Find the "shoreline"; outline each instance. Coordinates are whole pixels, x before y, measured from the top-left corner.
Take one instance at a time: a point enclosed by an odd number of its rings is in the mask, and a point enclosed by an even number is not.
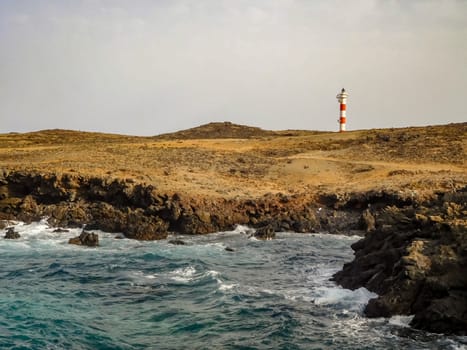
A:
[[[258,239],[271,239],[278,231],[348,233],[362,232],[365,237],[352,245],[356,256],[333,279],[345,288],[356,289],[363,286],[380,296],[369,301],[364,313],[370,317],[387,317],[398,314],[415,314],[411,326],[433,332],[467,335],[467,175],[465,161],[467,123],[447,126],[336,133],[290,132],[286,133],[249,135],[242,140],[242,128],[229,124],[213,124],[207,129],[219,138],[192,139],[189,131],[159,139],[54,131],[15,135],[0,135],[0,220],[38,221],[45,216],[52,227],[81,227],[109,232],[120,232],[129,238],[144,240],[166,239],[169,234],[205,234],[233,229],[235,225],[245,225],[256,229]],[[203,127],[196,129],[196,137],[203,137]],[[233,127],[236,131],[233,139],[227,137]]]

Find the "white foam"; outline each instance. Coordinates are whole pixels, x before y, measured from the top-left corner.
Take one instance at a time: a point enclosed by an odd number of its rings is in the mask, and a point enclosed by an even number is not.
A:
[[[220,272],[214,270],[210,270],[205,273],[208,276],[212,277],[216,277],[220,276]]]
[[[330,238],[342,240],[347,241],[356,241],[361,239],[364,237],[357,235],[351,235],[335,234],[331,234],[328,232],[321,232],[317,233],[311,233],[311,236],[316,237],[327,239]]]
[[[311,294],[311,292],[309,288],[302,287],[304,288],[298,288],[290,290],[290,289],[284,292],[283,295],[285,299],[294,301],[298,301],[298,300],[307,302],[311,302],[314,300]]]
[[[123,274],[126,275],[131,281],[130,285],[135,286],[145,286],[153,283],[149,281],[151,281],[157,278],[159,276],[156,274],[146,274],[142,271],[131,271],[133,272]]]
[[[239,284],[232,283],[234,284],[230,284],[222,282],[219,278],[217,281],[219,286],[218,285],[218,290],[223,291],[228,291],[233,289],[239,286],[237,285]]]
[[[446,341],[447,345],[449,346],[448,349],[453,350],[467,350],[467,345],[459,344],[454,342],[454,341],[450,339]],[[464,338],[466,337],[462,337],[460,338]]]
[[[362,287],[354,291],[342,288],[342,287],[335,286],[333,287],[318,287],[313,289],[313,294],[318,295],[313,298],[313,302],[318,305],[329,305],[344,304],[345,308],[353,310],[360,310],[367,304],[370,299],[377,297],[377,294],[373,293]]]
[[[392,316],[389,320],[388,323],[395,326],[406,327],[410,327],[409,324],[412,320],[414,316],[415,315],[408,315],[410,316],[402,315],[394,315],[396,316]]]
[[[196,272],[196,270],[193,266],[188,266],[188,267],[177,269],[171,272],[170,277],[172,280],[183,283],[187,283],[193,280]]]
[[[14,230],[20,234],[20,238],[13,240],[3,239],[3,233],[0,239],[1,244],[0,249],[5,249],[8,251],[25,251],[33,249],[33,250],[54,249],[68,242],[69,238],[77,234],[79,229],[69,230],[70,231],[65,233],[53,232],[56,228],[50,228],[45,219],[29,224],[22,222],[14,222]]]
[[[241,234],[250,234],[254,232],[254,229],[251,228],[247,226],[243,225],[237,225],[233,231],[229,231],[232,233]]]

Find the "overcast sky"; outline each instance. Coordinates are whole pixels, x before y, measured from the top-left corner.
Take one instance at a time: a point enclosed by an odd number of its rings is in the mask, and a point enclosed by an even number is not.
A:
[[[15,131],[20,132],[56,128],[143,135],[153,135],[187,128],[213,121],[230,121],[274,130],[284,129],[338,130],[338,103],[335,97],[343,86],[349,91],[347,129],[359,129],[439,124],[467,121],[467,0],[220,0],[0,0],[0,133]]]

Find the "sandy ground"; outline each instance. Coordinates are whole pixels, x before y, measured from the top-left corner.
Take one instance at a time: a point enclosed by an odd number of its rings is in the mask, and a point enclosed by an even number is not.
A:
[[[67,173],[129,179],[153,185],[162,192],[171,193],[175,192],[228,198],[237,197],[257,197],[269,193],[281,192],[287,194],[342,191],[356,191],[374,189],[392,189],[418,191],[467,186],[466,152],[467,148],[467,123],[431,127],[353,131],[342,133],[299,131],[272,132],[225,123],[213,123],[206,126],[173,134],[156,137],[138,137],[58,130],[52,130],[22,134],[0,134],[0,170],[36,170],[42,172]]]

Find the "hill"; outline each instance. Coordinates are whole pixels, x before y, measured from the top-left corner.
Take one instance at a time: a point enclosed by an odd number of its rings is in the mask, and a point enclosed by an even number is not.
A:
[[[278,136],[280,133],[261,129],[261,128],[235,124],[230,122],[213,122],[204,125],[172,133],[164,134],[158,136],[155,138],[164,139],[221,139],[234,138],[238,139],[259,137]]]
[[[208,124],[195,128],[156,137],[141,137],[60,130],[47,130],[33,133],[0,135],[0,167],[5,170],[34,170],[42,172],[65,173],[105,176],[111,178],[127,178],[153,185],[166,193],[180,192],[221,197],[255,197],[270,193],[307,193],[321,191],[345,191],[384,188],[401,188],[417,190],[440,188],[445,188],[453,183],[466,183],[467,123],[425,127],[351,131],[343,133],[300,131],[270,131],[225,122]]]

